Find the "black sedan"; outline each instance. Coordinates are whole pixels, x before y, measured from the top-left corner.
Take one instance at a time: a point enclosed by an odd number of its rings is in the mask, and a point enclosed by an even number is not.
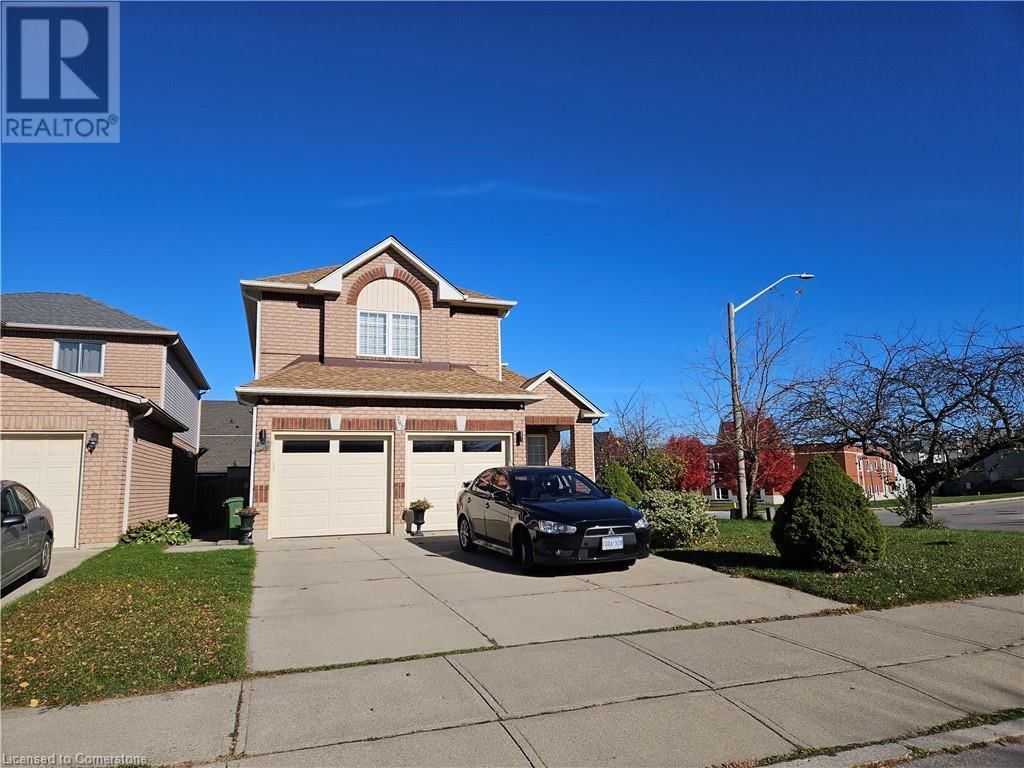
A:
[[[474,551],[478,545],[514,556],[524,573],[532,572],[537,565],[565,565],[600,562],[619,562],[628,565],[649,554],[649,533],[647,521],[642,514],[600,488],[574,469],[549,467],[513,467],[488,469],[465,486],[458,499],[458,530],[460,545],[464,551]]]

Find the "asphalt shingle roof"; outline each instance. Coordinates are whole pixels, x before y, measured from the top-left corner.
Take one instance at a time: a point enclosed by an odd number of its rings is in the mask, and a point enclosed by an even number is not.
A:
[[[467,367],[433,367],[410,365],[326,365],[318,362],[299,361],[243,386],[245,387],[279,389],[325,389],[342,391],[411,392],[441,395],[447,394],[524,395],[523,390],[513,383],[500,382],[480,374]]]
[[[248,467],[250,460],[252,417],[252,408],[233,401],[203,400],[201,404],[202,410],[200,446],[208,450],[199,459],[198,472],[224,472],[230,467]]]
[[[7,323],[19,323],[50,326],[60,326],[131,331],[150,331],[164,333],[173,332],[168,329],[80,294],[41,292],[7,293],[0,295],[0,321]]]

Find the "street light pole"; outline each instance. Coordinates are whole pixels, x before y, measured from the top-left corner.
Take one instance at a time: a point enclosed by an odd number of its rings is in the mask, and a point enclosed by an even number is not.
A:
[[[731,373],[731,390],[734,430],[734,438],[736,442],[738,488],[740,519],[747,518],[747,482],[745,468],[745,454],[742,440],[743,436],[742,409],[740,400],[735,323],[736,309],[731,301],[727,304],[728,322],[728,333]]]
[[[727,303],[729,349],[730,353],[731,385],[734,431],[734,438],[736,442],[738,487],[740,518],[748,517],[747,482],[745,466],[745,452],[743,440],[743,416],[740,396],[735,327],[735,314],[787,279],[794,278],[805,280],[814,278],[814,274],[798,273],[783,276],[742,303],[735,307],[732,302]]]

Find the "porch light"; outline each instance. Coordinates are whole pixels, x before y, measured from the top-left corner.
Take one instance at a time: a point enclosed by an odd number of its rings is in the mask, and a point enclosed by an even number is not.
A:
[[[523,436],[522,431],[515,431],[515,442],[516,446],[520,446],[522,444]]]
[[[98,444],[99,438],[99,434],[96,432],[92,432],[89,437],[86,443],[86,448],[90,454],[94,452]]]

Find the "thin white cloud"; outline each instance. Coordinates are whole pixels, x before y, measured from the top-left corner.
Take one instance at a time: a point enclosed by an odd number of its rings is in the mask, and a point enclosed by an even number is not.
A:
[[[338,202],[341,208],[365,208],[410,201],[436,199],[474,198],[492,196],[510,199],[561,202],[581,204],[597,204],[601,200],[595,196],[558,189],[517,184],[495,181],[482,182],[444,187],[438,187],[375,195],[360,195],[344,198]]]

